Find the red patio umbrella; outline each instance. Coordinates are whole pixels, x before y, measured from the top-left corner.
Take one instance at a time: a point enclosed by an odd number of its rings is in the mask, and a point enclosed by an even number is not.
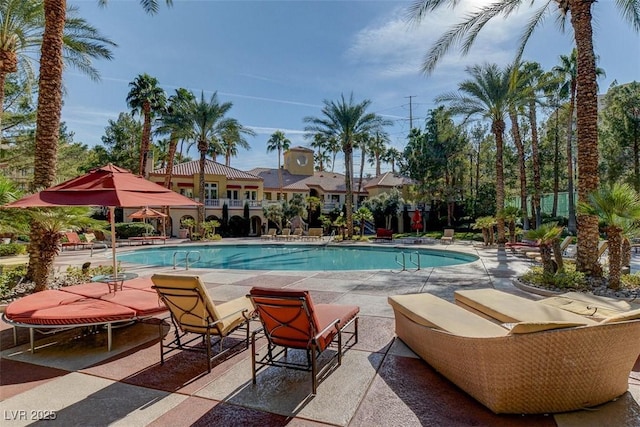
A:
[[[85,174],[3,206],[6,207],[26,208],[31,207],[90,206],[104,206],[109,207],[109,215],[111,219],[111,232],[114,275],[117,274],[116,249],[114,216],[115,207],[166,206],[193,206],[201,204],[160,185],[156,184],[115,165],[109,164],[93,170]]]
[[[148,218],[158,218],[162,219],[163,233],[162,232],[163,237],[166,234],[165,229],[165,219],[167,215],[161,212],[155,210],[148,207],[144,207],[144,208],[137,211],[129,215],[128,214],[128,218],[133,219],[141,219],[145,220]]]
[[[412,217],[412,228],[418,232],[418,230],[422,230],[422,219],[420,211],[416,209]]]

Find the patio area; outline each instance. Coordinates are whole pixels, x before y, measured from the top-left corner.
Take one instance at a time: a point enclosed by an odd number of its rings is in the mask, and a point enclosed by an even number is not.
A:
[[[48,417],[47,425],[73,426],[106,425],[136,426],[237,425],[284,426],[556,426],[565,427],[614,425],[631,427],[640,425],[640,358],[629,377],[629,391],[617,400],[588,410],[552,415],[495,415],[431,368],[395,337],[393,312],[387,301],[389,295],[427,292],[454,302],[454,291],[464,289],[493,288],[533,299],[541,297],[518,290],[511,280],[531,266],[530,261],[493,248],[485,248],[465,242],[455,242],[450,245],[425,245],[433,248],[476,254],[480,260],[459,266],[430,268],[409,272],[376,271],[334,272],[213,270],[190,269],[187,273],[200,275],[214,301],[227,301],[247,294],[252,286],[310,290],[315,302],[359,305],[360,309],[360,338],[358,343],[346,352],[341,366],[320,383],[317,396],[310,399],[310,375],[306,372],[269,368],[260,372],[256,387],[251,384],[251,351],[242,351],[215,366],[208,374],[204,354],[181,352],[159,365],[158,317],[114,331],[113,351],[107,353],[105,332],[81,337],[69,332],[48,336],[37,334],[37,352],[30,354],[28,330],[19,330],[17,347],[13,347],[13,329],[2,321],[0,329],[0,409],[4,426],[28,425]],[[110,260],[98,253],[89,258],[89,250],[65,252],[57,258],[56,264],[80,266],[84,262],[109,265]],[[186,272],[169,268],[125,266],[126,270],[144,277],[160,272]],[[640,262],[640,254],[634,254],[634,272]],[[243,243],[260,242],[256,239],[237,240]]]

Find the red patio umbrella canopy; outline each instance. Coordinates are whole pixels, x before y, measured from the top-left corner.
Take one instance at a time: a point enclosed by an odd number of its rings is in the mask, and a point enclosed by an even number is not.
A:
[[[412,219],[412,228],[415,230],[421,230],[422,228],[422,219],[421,214],[419,210],[415,210]]]
[[[144,207],[144,208],[133,213],[127,216],[131,219],[141,219],[146,220],[146,218],[162,218],[162,233],[163,237],[166,233],[165,226],[165,219],[167,215],[161,212],[155,210],[148,207]]]
[[[167,215],[163,213],[147,207],[144,208],[129,215],[128,214],[128,218],[133,219],[159,218],[163,218],[167,216]]]
[[[192,200],[160,185],[156,184],[115,165],[109,164],[103,167],[93,170],[83,175],[6,205],[4,207],[44,207],[67,206],[102,206],[125,207],[156,206],[192,206],[200,204]]]
[[[115,218],[114,211],[115,207],[164,206],[192,206],[201,204],[160,185],[156,184],[115,165],[109,164],[103,167],[95,169],[82,176],[70,180],[8,204],[3,207],[27,208],[32,207],[89,206],[109,206],[110,219]],[[117,273],[117,269],[114,221],[111,221],[111,232],[114,276]]]

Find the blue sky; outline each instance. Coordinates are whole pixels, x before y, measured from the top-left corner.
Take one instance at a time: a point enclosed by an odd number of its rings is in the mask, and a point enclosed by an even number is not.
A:
[[[426,51],[441,34],[463,16],[464,11],[489,0],[464,0],[455,12],[445,8],[416,26],[406,22],[406,10],[411,1],[248,1],[174,0],[173,8],[167,8],[162,0],[159,14],[151,16],[143,12],[138,0],[109,0],[107,7],[98,7],[98,0],[68,0],[68,4],[78,6],[80,15],[119,45],[114,51],[114,60],[95,62],[103,79],[97,83],[72,68],[65,70],[65,94],[62,119],[75,134],[75,141],[92,146],[100,143],[109,119],[115,120],[120,112],[127,112],[126,99],[130,83],[138,74],[147,73],[157,78],[169,96],[176,88],[184,87],[208,98],[216,90],[221,101],[234,103],[229,115],[255,131],[257,135],[249,138],[251,151],[242,150],[230,165],[245,170],[260,166],[277,167],[276,155],[266,153],[266,142],[275,130],[282,130],[294,145],[305,146],[303,117],[319,116],[323,100],[336,100],[353,92],[356,101],[371,100],[371,111],[394,121],[387,130],[395,147],[402,150],[409,130],[410,97],[415,128],[422,124],[436,96],[455,89],[466,78],[465,67],[486,62],[506,65],[513,59],[523,24],[531,12],[524,6],[518,16],[506,21],[500,17],[483,31],[469,54],[463,57],[453,48],[429,77],[421,74],[419,68]],[[608,74],[599,81],[601,92],[605,92],[614,79],[621,83],[640,79],[640,38],[620,16],[613,0],[600,0],[594,4],[594,43],[600,66]],[[556,27],[555,11],[535,33],[525,51],[524,60],[539,61],[546,70],[557,64],[559,55],[568,55],[573,47],[571,27],[564,34]],[[336,171],[342,172],[342,164],[337,164]],[[375,171],[367,166],[364,173]]]

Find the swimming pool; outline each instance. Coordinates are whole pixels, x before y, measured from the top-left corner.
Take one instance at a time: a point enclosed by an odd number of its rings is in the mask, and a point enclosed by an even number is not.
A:
[[[317,271],[401,269],[396,260],[401,262],[403,251],[407,269],[414,269],[419,256],[420,268],[457,265],[476,261],[478,256],[449,251],[426,249],[358,246],[354,247],[306,245],[256,245],[244,244],[229,245],[213,244],[182,247],[174,246],[142,249],[117,255],[119,260],[131,263],[160,266],[174,266],[174,255],[178,266],[184,267],[187,255],[190,268],[234,269],[253,270],[284,270]]]

